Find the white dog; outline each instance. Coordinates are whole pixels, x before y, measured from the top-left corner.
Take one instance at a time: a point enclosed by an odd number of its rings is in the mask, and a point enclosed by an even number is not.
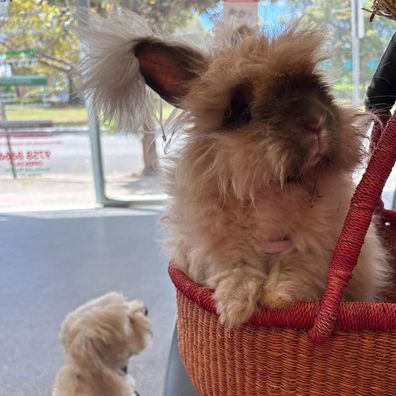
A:
[[[329,263],[344,221],[355,186],[351,176],[363,157],[363,133],[353,125],[357,114],[337,104],[320,71],[322,36],[315,31],[292,27],[276,37],[244,28],[222,37],[218,45],[211,50],[203,51],[187,44],[150,35],[145,28],[139,36],[136,17],[126,14],[110,20],[96,19],[87,33],[91,49],[81,66],[84,88],[91,96],[98,111],[124,125],[131,121],[140,122],[146,108],[145,86],[149,86],[168,102],[184,110],[184,126],[179,122],[185,146],[175,152],[166,171],[166,183],[170,204],[164,218],[169,234],[168,244],[171,257],[193,280],[213,289],[220,320],[234,326],[241,324],[262,307],[281,308],[302,300],[319,300],[325,288]],[[386,262],[386,253],[377,234],[376,225],[372,224],[368,232],[357,264],[344,296],[348,300],[377,301],[388,283],[390,270]]]
[[[65,350],[66,364],[58,373],[55,380],[53,396],[136,396],[135,381],[127,372],[128,359],[142,350],[147,346],[151,332],[145,306],[139,300],[127,301],[121,294],[113,292],[93,300],[75,310],[67,316],[62,326],[60,337]]]

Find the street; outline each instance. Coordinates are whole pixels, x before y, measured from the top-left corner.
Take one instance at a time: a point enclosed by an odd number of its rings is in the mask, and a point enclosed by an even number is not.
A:
[[[0,193],[0,210],[4,211],[41,209],[86,208],[95,206],[94,185],[91,158],[90,143],[88,134],[57,134],[52,136],[17,138],[11,138],[12,151],[18,157],[14,159],[17,180],[13,180],[11,163],[7,155],[9,151],[6,139],[0,136],[0,182],[2,186]],[[147,196],[163,199],[164,195],[156,177],[142,177],[143,162],[142,145],[138,136],[132,135],[102,135],[102,144],[104,167],[104,174],[106,181],[106,193],[110,198],[127,200],[134,196],[142,197]],[[163,150],[159,139],[157,145],[158,153]]]
[[[0,191],[0,211],[6,212],[26,210],[44,210],[90,208],[95,207],[95,194],[91,158],[90,143],[88,133],[74,133],[39,137],[11,138],[11,152],[15,154],[14,162],[16,174],[16,181],[12,175],[12,169],[8,155],[9,151],[5,137],[0,137],[0,182],[2,187]],[[143,199],[162,200],[166,197],[156,177],[145,177],[141,176],[143,165],[142,143],[137,135],[103,134],[101,139],[103,152],[104,172],[106,183],[106,193],[109,198],[124,200]],[[391,206],[394,191],[396,187],[396,167],[385,186],[383,198],[387,207]],[[163,147],[161,137],[156,140],[158,156],[163,155]],[[362,172],[358,171],[356,177],[357,182]]]

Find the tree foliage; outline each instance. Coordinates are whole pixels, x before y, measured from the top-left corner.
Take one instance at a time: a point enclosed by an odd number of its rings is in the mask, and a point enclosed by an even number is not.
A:
[[[194,13],[200,13],[217,4],[218,0],[205,0],[201,1],[187,0],[163,0],[159,1],[153,0],[144,1],[132,0],[120,0],[119,4],[145,17],[150,26],[154,26],[161,30],[165,30],[169,32],[173,32],[177,29],[185,27],[189,21],[193,18]]]
[[[322,64],[334,85],[339,98],[349,102],[352,98],[352,61],[351,22],[351,0],[274,0],[263,2],[274,7],[282,5],[279,14],[278,22],[289,23],[291,18],[302,17],[302,23],[307,23],[324,30],[328,39],[325,48],[325,53],[329,55],[329,59]],[[396,28],[396,22],[380,17],[375,18],[373,23],[369,22],[370,13],[364,13],[364,23],[365,37],[360,39],[360,97],[363,98],[365,90],[370,82],[376,66],[392,35]],[[366,8],[370,8],[372,1],[367,0]]]
[[[0,39],[0,43],[3,49],[23,50],[24,49],[36,49],[38,52],[38,64],[28,70],[23,65],[22,67],[14,66],[13,73],[18,74],[35,73],[49,76],[50,84],[56,84],[59,80],[59,74],[69,74],[73,65],[78,61],[79,53],[79,42],[77,37],[72,28],[74,25],[74,17],[70,8],[53,5],[46,1],[24,0],[14,0],[9,3],[8,13],[8,17],[3,19],[1,26],[3,34]]]
[[[73,65],[78,61],[80,53],[79,41],[74,29],[76,25],[76,11],[75,0],[13,0],[9,5],[9,17],[0,21],[0,43],[4,48],[17,49],[39,49],[39,64],[30,69],[13,66],[14,74],[37,73],[48,74],[51,88],[65,89]],[[292,19],[302,16],[305,21],[326,29],[329,34],[327,50],[331,58],[322,64],[334,82],[339,96],[350,101],[352,88],[351,57],[351,0],[262,0],[260,7],[265,7],[263,22],[266,22],[266,11],[278,9],[275,20],[288,25]],[[197,30],[197,15],[206,10],[213,10],[219,2],[215,0],[97,0],[91,0],[91,9],[107,17],[119,7],[131,9],[141,15],[156,29],[172,33],[190,26]],[[396,22],[378,17],[370,25],[368,12],[365,21],[365,37],[360,40],[361,58],[361,97],[370,80],[379,59],[396,26]],[[372,0],[367,0],[366,8],[370,6]]]

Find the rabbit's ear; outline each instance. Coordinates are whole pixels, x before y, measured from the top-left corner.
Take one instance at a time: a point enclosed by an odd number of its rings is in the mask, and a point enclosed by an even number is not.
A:
[[[185,45],[175,44],[169,44],[157,39],[151,38],[143,38],[138,41],[134,49],[135,55],[138,60],[140,67],[140,71],[147,85],[155,91],[165,100],[175,106],[180,107],[180,103],[182,99],[188,92],[190,82],[200,76],[207,68],[207,61],[203,55],[198,51]]]
[[[78,67],[81,77],[80,92],[84,93],[90,100],[97,113],[102,115],[105,120],[113,120],[121,129],[126,131],[139,130],[144,123],[150,123],[155,113],[153,101],[146,91],[146,87],[150,86],[169,102],[177,106],[181,105],[183,97],[188,93],[188,84],[206,70],[208,62],[204,55],[191,47],[183,44],[173,43],[154,36],[144,20],[140,17],[132,13],[125,12],[112,18],[103,18],[97,15],[87,13],[88,22],[80,31],[87,49],[89,49]]]

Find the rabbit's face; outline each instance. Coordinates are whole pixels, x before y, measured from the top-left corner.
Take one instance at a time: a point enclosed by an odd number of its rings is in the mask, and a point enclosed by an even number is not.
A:
[[[261,36],[253,35],[241,39],[239,45],[221,50],[210,58],[207,70],[192,83],[183,105],[193,116],[195,126],[191,133],[200,136],[201,143],[207,146],[210,140],[213,161],[221,172],[227,173],[239,195],[243,195],[254,186],[258,188],[275,183],[282,185],[315,177],[318,173],[338,169],[351,170],[360,159],[361,134],[352,125],[352,116],[335,104],[334,99],[317,68],[320,59],[317,54],[320,37],[312,33],[292,31],[270,41]]]
[[[275,37],[267,37],[263,32],[241,28],[220,38],[216,47],[206,53],[190,46],[149,36],[129,41],[123,38],[123,29],[128,26],[113,24],[108,25],[108,42],[104,43],[91,33],[96,55],[86,61],[83,68],[84,86],[92,93],[93,101],[99,111],[125,124],[127,119],[139,120],[145,108],[145,84],[153,89],[166,101],[187,111],[190,116],[187,123],[190,128],[186,135],[186,149],[175,155],[179,157],[176,173],[188,167],[201,182],[196,185],[206,185],[209,177],[223,190],[231,186],[236,194],[241,197],[268,186],[308,181],[310,184],[326,172],[351,172],[361,157],[361,133],[351,125],[355,115],[336,105],[327,86],[323,81],[319,70],[322,35],[312,30],[293,27]],[[121,58],[114,42],[115,30],[126,53]],[[101,22],[100,30],[106,26]],[[183,179],[192,179],[182,175]]]

